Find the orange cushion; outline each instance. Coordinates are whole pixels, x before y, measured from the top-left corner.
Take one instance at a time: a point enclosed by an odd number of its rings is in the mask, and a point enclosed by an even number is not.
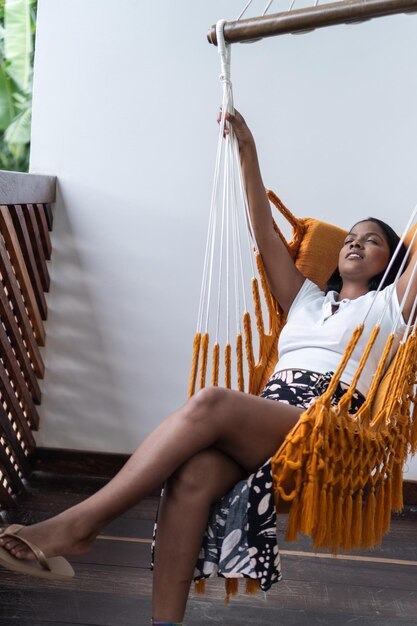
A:
[[[339,253],[347,233],[346,231],[327,223],[311,218],[304,218],[299,220],[302,224],[304,228],[304,233],[295,256],[295,262],[301,273],[324,290],[328,280],[338,265]]]

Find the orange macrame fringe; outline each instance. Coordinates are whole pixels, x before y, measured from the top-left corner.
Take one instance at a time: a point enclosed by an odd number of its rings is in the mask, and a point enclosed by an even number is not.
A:
[[[414,365],[417,352],[417,338],[411,335],[397,352],[381,409],[371,422],[361,423],[357,415],[351,415],[343,398],[337,407],[330,406],[327,392],[305,411],[300,420],[272,460],[276,506],[290,502],[290,510],[287,534],[288,541],[296,539],[300,531],[312,537],[315,549],[329,547],[334,553],[355,548],[371,548],[380,543],[383,535],[389,528],[391,511],[400,511],[402,507],[402,468],[413,440],[410,413],[416,379]],[[357,335],[347,347],[348,353],[357,340]],[[368,341],[373,342],[377,334],[376,330]]]

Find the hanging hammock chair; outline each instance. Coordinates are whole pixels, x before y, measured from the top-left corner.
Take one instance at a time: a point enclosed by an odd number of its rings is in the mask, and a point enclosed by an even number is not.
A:
[[[349,411],[357,383],[379,331],[379,323],[373,328],[350,386],[336,406],[330,404],[347,363],[365,327],[363,322],[354,331],[327,389],[302,415],[272,459],[273,487],[277,511],[289,512],[286,539],[296,540],[299,532],[312,536],[314,549],[327,548],[335,553],[356,548],[370,548],[380,543],[383,535],[389,529],[391,512],[402,510],[402,472],[407,456],[417,450],[417,415],[415,390],[417,363],[417,330],[408,323],[393,359],[387,369],[396,326],[388,337],[364,404],[353,415]],[[211,385],[218,386],[223,369],[224,385],[260,395],[278,360],[278,338],[285,321],[285,315],[270,291],[260,255],[253,237],[249,210],[240,167],[238,144],[231,127],[225,135],[225,112],[234,110],[230,77],[230,47],[223,42],[223,20],[216,28],[222,70],[223,102],[198,319],[194,340],[189,390],[189,397],[206,385],[211,368]],[[323,289],[332,270],[337,266],[338,258],[346,233],[337,227],[311,218],[299,219],[294,217],[273,192],[267,191],[268,198],[292,226],[292,239],[288,244],[275,222],[274,227],[302,274]],[[242,245],[246,233],[249,252],[254,254],[254,261],[250,261],[252,298],[246,298]],[[398,273],[397,280],[415,247],[416,228],[410,229],[415,210],[401,239],[408,247],[407,255]],[[232,351],[231,309],[235,309],[236,345]],[[226,319],[225,330],[220,330],[223,311]],[[257,334],[252,333],[252,318],[256,321]],[[416,302],[409,318],[414,319]],[[215,342],[211,348],[210,337],[213,333]],[[399,308],[404,306],[408,289]],[[224,363],[222,368],[220,354],[222,350]],[[253,300],[253,313],[248,311]],[[257,342],[258,358],[254,357]]]

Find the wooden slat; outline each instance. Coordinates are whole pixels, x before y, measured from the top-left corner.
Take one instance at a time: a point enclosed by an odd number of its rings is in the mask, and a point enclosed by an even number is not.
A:
[[[6,440],[2,441],[2,436],[0,430],[0,465],[2,468],[8,479],[10,486],[15,494],[20,493],[24,488],[22,480],[23,473],[14,455],[14,450],[11,449]]]
[[[44,292],[49,292],[50,284],[50,279],[48,267],[47,267],[45,254],[34,206],[29,203],[23,210],[30,239],[32,245],[32,249],[34,254],[34,258]]]
[[[10,442],[6,439],[4,443],[0,441],[0,464],[8,475],[9,481],[15,492],[19,492],[24,489],[23,480],[24,475],[29,476],[30,472],[30,465],[29,460],[25,457],[21,460],[16,453],[16,450],[22,449],[18,444],[14,444],[15,446],[12,451],[10,446]]]
[[[35,407],[31,394],[22,374],[18,363],[12,350],[5,331],[1,323],[0,325],[0,345],[2,348],[1,358],[8,373],[9,380],[13,383],[12,385],[25,411],[30,417],[31,423],[38,428],[39,422],[39,416]]]
[[[41,280],[38,270],[33,249],[22,206],[20,205],[13,205],[9,207],[15,229],[19,242],[20,246],[33,289],[40,313],[43,320],[47,320],[47,305]]]
[[[50,260],[52,252],[52,246],[51,239],[49,233],[49,229],[45,211],[45,205],[41,204],[34,205],[34,210],[37,221],[40,234],[44,251],[45,258]]]
[[[5,292],[0,285],[0,317],[3,322],[13,350],[35,403],[40,404],[41,400],[41,392],[36,375],[32,366],[17,323]]]
[[[0,477],[0,503],[8,508],[12,508],[15,506],[15,502],[12,496],[12,493],[6,476]],[[4,473],[1,464],[0,466],[0,473]],[[3,480],[7,480],[7,484],[6,486],[3,484]]]
[[[2,398],[1,399],[4,404],[6,412],[10,413],[12,421],[14,422],[16,430],[20,432],[25,446],[30,454],[35,448],[35,441],[30,427],[36,428],[35,424],[31,423],[31,416],[29,415],[25,416],[24,410],[20,404],[18,399],[11,385],[8,377],[3,365],[0,362],[0,390]]]
[[[53,227],[53,213],[50,204],[45,203],[47,204],[43,204],[45,213],[45,217],[46,217],[49,230],[50,231],[52,231]]]
[[[36,374],[39,378],[43,378],[45,369],[43,361],[38,345],[44,345],[45,341],[45,334],[42,324],[43,335],[39,338],[39,342],[37,342],[32,325],[25,306],[17,279],[12,267],[11,262],[4,245],[0,245],[0,272],[2,276],[3,288],[7,290],[9,301],[13,309],[13,312],[18,324]]]
[[[39,345],[44,345],[45,341],[45,331],[43,325],[41,316],[34,292],[20,247],[17,236],[9,210],[7,206],[0,205],[0,230],[5,241],[6,247],[24,299],[26,308],[35,332],[35,336]]]

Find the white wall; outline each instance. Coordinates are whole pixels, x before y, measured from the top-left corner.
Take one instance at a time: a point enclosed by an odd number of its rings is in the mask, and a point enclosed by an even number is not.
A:
[[[37,438],[39,445],[128,453],[172,409],[185,399],[197,305],[217,134],[215,119],[220,99],[218,52],[205,41],[206,29],[220,17],[235,18],[244,1],[202,3],[184,0],[142,3],[134,0],[39,0],[35,77],[31,171],[58,175],[59,193],[55,211],[47,346],[44,352],[47,370],[43,387],[42,422]],[[395,16],[358,25],[329,28],[302,36],[285,36],[250,45],[234,45],[232,69],[236,104],[244,113],[256,136],[266,185],[276,189],[294,213],[322,218],[345,227],[369,214],[381,217],[400,230],[417,199],[416,165],[417,161],[417,16]]]

